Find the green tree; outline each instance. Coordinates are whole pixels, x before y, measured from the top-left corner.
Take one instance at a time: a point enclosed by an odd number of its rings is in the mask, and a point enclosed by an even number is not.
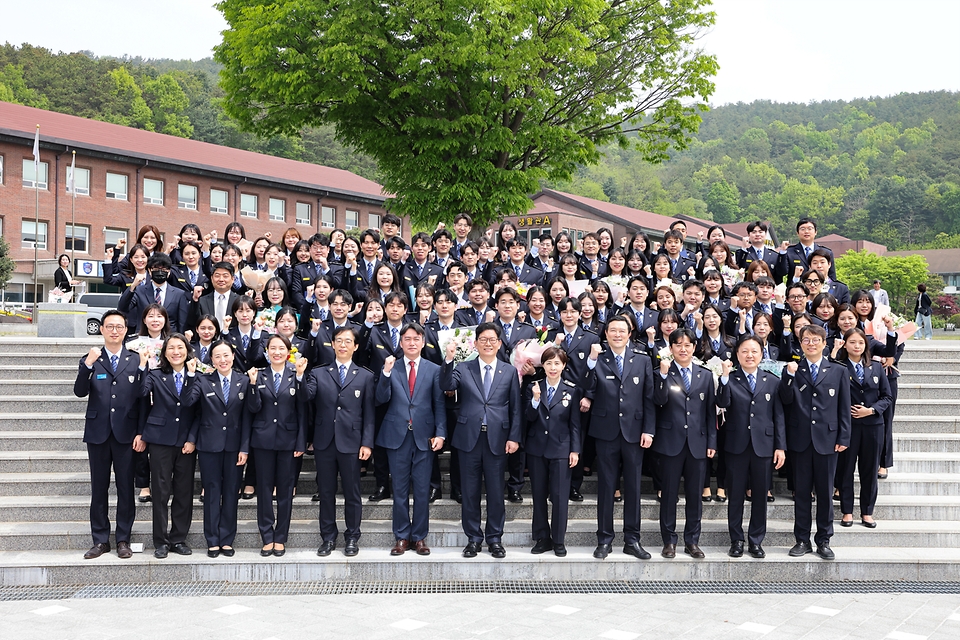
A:
[[[153,121],[157,131],[170,135],[187,138],[191,137],[193,133],[193,128],[188,117],[184,113],[191,103],[187,96],[172,74],[166,72],[155,79],[148,80],[144,83],[143,92],[143,97],[153,116]]]
[[[153,115],[150,108],[144,99],[142,91],[134,78],[126,68],[120,67],[108,73],[113,83],[109,96],[103,107],[99,119],[116,124],[154,131],[154,126],[152,120]]]
[[[698,31],[713,24],[714,15],[704,10],[709,0],[581,0],[571,4],[536,0],[410,0],[390,4],[366,0],[224,0],[218,4],[229,25],[214,57],[225,66],[221,76],[226,111],[248,128],[263,134],[296,133],[305,125],[334,123],[339,139],[376,159],[386,190],[396,195],[391,207],[421,223],[449,218],[450,212],[469,211],[480,226],[506,215],[526,211],[540,179],[569,180],[579,166],[599,161],[598,144],[634,145],[647,160],[663,160],[671,146],[682,148],[699,124],[717,67],[715,58],[694,48]]]
[[[837,257],[836,262],[837,278],[853,290],[864,288],[869,289],[874,279],[880,279],[888,292],[893,310],[902,313],[912,310],[911,302],[916,296],[916,288],[918,284],[931,281],[926,260],[922,255],[900,256],[880,256],[874,253],[865,251],[855,252],[849,251],[842,256]]]
[[[5,238],[0,235],[0,290],[8,283],[14,272],[16,266],[14,261],[10,256],[9,245]]]
[[[22,65],[7,64],[0,72],[0,100],[21,104],[46,110],[49,106],[47,98],[32,88],[28,87],[24,79],[24,70]]]
[[[713,216],[713,220],[721,224],[734,222],[739,219],[740,211],[740,192],[725,180],[721,180],[712,184],[706,196],[707,211]]]

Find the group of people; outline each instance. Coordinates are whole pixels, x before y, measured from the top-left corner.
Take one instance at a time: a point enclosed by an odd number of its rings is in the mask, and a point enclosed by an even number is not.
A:
[[[812,551],[812,504],[816,498],[816,552],[832,559],[833,500],[840,500],[843,527],[854,525],[854,474],[860,475],[860,523],[872,529],[878,481],[892,464],[892,423],[896,392],[896,361],[902,349],[888,317],[885,335],[874,335],[875,294],[837,282],[832,252],[816,243],[816,223],[805,218],[797,225],[798,243],[770,247],[765,223],[752,222],[740,248],[732,249],[719,225],[688,248],[684,221],[674,221],[660,244],[639,233],[616,244],[606,228],[575,240],[568,233],[544,234],[529,248],[510,222],[475,242],[469,215],[461,214],[446,228],[402,239],[400,218],[387,214],[382,226],[349,238],[341,229],[303,239],[291,228],[277,244],[267,236],[248,242],[241,225],[231,222],[222,241],[187,224],[163,252],[159,229],[144,226],[132,248],[108,251],[103,281],[123,288],[118,308],[101,319],[104,346],[82,359],[74,392],[89,399],[85,431],[92,476],[91,524],[94,545],[84,557],[95,558],[110,550],[107,494],[111,467],[117,483],[117,553],[129,558],[136,484],[153,504],[155,556],[189,553],[194,470],[199,463],[208,556],[233,556],[239,498],[256,496],[262,556],[283,556],[303,456],[316,460],[321,557],[337,549],[336,495],[339,477],[344,499],[344,555],[358,554],[362,519],[361,476],[372,467],[377,484],[371,502],[393,497],[394,554],[428,554],[429,504],[442,497],[440,454],[450,450],[450,497],[461,504],[466,558],[487,549],[496,558],[504,557],[505,500],[521,503],[528,476],[533,504],[533,552],[564,556],[568,501],[581,501],[583,477],[597,474],[597,559],[612,553],[615,502],[623,502],[623,552],[644,560],[651,556],[640,544],[641,476],[650,475],[660,504],[661,555],[675,558],[678,538],[676,515],[682,478],[685,496],[684,553],[702,559],[699,541],[703,502],[727,500],[731,555],[761,557],[774,471],[784,474],[795,501],[795,557]],[[472,329],[476,357],[461,361],[446,329]],[[514,351],[525,340],[543,346],[540,361],[511,364]],[[745,502],[752,501],[747,535],[742,525]],[[485,488],[486,522],[482,521],[481,487]]]

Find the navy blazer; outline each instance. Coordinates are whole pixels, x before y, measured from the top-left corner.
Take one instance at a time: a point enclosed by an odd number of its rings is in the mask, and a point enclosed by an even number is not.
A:
[[[785,406],[787,441],[788,449],[792,451],[804,451],[812,443],[817,453],[824,455],[834,454],[836,445],[849,446],[851,441],[850,385],[847,368],[843,365],[831,362],[823,356],[816,383],[812,381],[806,357],[800,360],[796,374],[792,377],[784,371],[779,390],[781,401]]]
[[[513,366],[498,360],[493,363],[493,379],[489,397],[484,397],[481,368],[482,362],[479,357],[471,361],[458,364],[444,362],[441,369],[440,386],[443,391],[457,391],[460,405],[457,420],[457,425],[452,437],[452,446],[463,451],[471,451],[477,446],[484,416],[488,427],[487,438],[492,453],[496,455],[506,455],[506,441],[522,442],[521,420],[522,412],[519,374]]]
[[[527,285],[539,285],[543,282],[544,272],[536,267],[525,262],[521,265],[521,271],[517,281]],[[488,278],[491,285],[498,280],[503,272],[508,269],[515,272],[514,265],[509,262],[488,271]]]
[[[785,277],[788,283],[793,280],[796,267],[802,267],[803,272],[810,268],[802,246],[799,242],[788,247],[785,253],[779,255],[780,259],[778,263],[779,267],[775,272],[775,279],[778,283]],[[828,276],[831,280],[836,280],[835,262],[832,251],[828,248],[815,242],[813,246],[813,250],[824,249],[830,253],[830,266]]]
[[[717,418],[713,375],[707,368],[691,363],[691,390],[686,392],[678,364],[674,361],[665,380],[658,370],[654,375],[654,401],[657,406],[657,431],[652,450],[663,455],[678,456],[686,442],[693,457],[705,460],[707,449],[717,449]]]
[[[752,245],[749,249],[738,248],[735,253],[735,260],[738,266],[743,269],[747,269],[756,258]],[[777,249],[772,247],[763,247],[761,259],[770,267],[771,272],[775,274],[780,260],[780,255]]]
[[[234,347],[234,371],[244,374],[258,363],[263,361],[266,342],[270,335],[261,331],[259,337],[254,337],[258,330],[252,327],[248,347],[244,349],[242,343],[242,337],[237,325],[233,324],[228,332],[221,336]]]
[[[319,268],[315,268],[312,261],[295,265],[290,273],[289,283],[291,306],[299,310],[305,304],[305,290],[312,284],[319,273]],[[334,282],[334,290],[341,288],[344,278],[344,270],[342,265],[331,263],[328,259],[328,268],[327,275],[331,276]]]
[[[243,421],[249,418],[245,409],[245,397],[249,391],[250,381],[247,375],[231,370],[229,403],[225,404],[223,398],[219,372],[197,375],[195,383],[190,384],[182,402],[187,406],[197,406],[198,415],[187,441],[195,443],[198,451],[207,453],[240,452]]]
[[[215,300],[216,292],[211,289],[210,291],[201,296],[199,300],[194,305],[194,316],[190,323],[190,328],[195,329],[201,315],[210,315],[216,317],[216,313]],[[230,311],[234,302],[239,296],[239,295],[231,290],[227,295],[227,302],[225,306],[225,315],[230,315]],[[223,332],[223,326],[219,329]]]
[[[168,279],[168,283],[184,291],[187,295],[188,300],[192,302],[193,292],[193,285],[189,281],[189,269],[185,266],[178,266],[175,264]],[[205,292],[211,289],[211,284],[208,276],[204,273],[201,265],[198,265],[198,272],[195,286],[199,286],[203,288]]]
[[[274,391],[274,371],[269,366],[259,372],[256,385],[252,385],[246,399],[245,409],[250,415],[243,425],[240,451],[247,453],[253,448],[280,451],[298,451],[302,452],[306,450],[305,432],[305,417],[298,396],[302,385],[297,381],[294,366],[287,363],[281,376],[279,393]]]
[[[94,363],[92,368],[88,368],[85,363],[86,356],[80,359],[78,372],[74,387],[74,394],[80,398],[89,396],[85,417],[83,442],[93,444],[104,444],[111,434],[121,443],[130,444],[138,433],[139,411],[139,391],[141,376],[139,355],[121,346],[117,370],[115,374],[105,348],[101,348],[101,355]]]
[[[444,268],[434,262],[427,261],[423,266],[422,275],[418,275],[418,265],[412,258],[404,267],[398,275],[401,285],[401,290],[409,297],[411,301],[415,301],[415,291],[418,285],[429,281],[430,276],[435,276],[434,287],[439,288],[443,286],[445,281],[445,273]]]
[[[367,279],[366,262],[365,257],[359,256],[356,259],[356,274],[352,275],[345,267],[343,281],[346,289],[350,292],[353,297],[355,302],[365,302],[367,299],[367,291],[371,284]],[[382,261],[376,260],[374,264],[374,274]]]
[[[374,375],[375,379],[379,378],[386,358],[392,356],[399,360],[404,356],[399,342],[400,338],[398,333],[398,343],[396,348],[393,347],[393,340],[391,334],[393,328],[385,321],[371,327],[364,325],[361,329],[361,344],[357,351],[361,356],[361,361]]]
[[[135,332],[139,331],[139,326],[144,310],[150,305],[155,303],[154,292],[156,286],[152,281],[146,280],[135,288],[129,286],[122,294],[118,302],[118,309],[128,314],[128,325]],[[168,282],[166,288],[163,306],[168,313],[171,332],[185,332],[189,327],[192,296],[188,297],[183,290]]]
[[[582,387],[572,381],[560,379],[549,407],[546,401],[547,380],[540,381],[541,396],[537,409],[532,406],[532,386],[527,393],[525,415],[527,426],[524,448],[528,454],[551,459],[567,459],[571,452],[580,454],[581,450],[581,423],[580,400],[582,396]]]
[[[884,427],[883,413],[894,403],[888,379],[883,367],[879,362],[871,361],[864,369],[864,384],[860,383],[855,371],[854,363],[845,362],[849,373],[851,406],[861,405],[875,409],[875,413],[865,418],[852,418],[852,426],[865,427]]]
[[[140,393],[145,411],[140,426],[140,434],[143,441],[152,444],[181,447],[186,442],[195,420],[195,407],[183,405],[183,401],[190,385],[195,384],[196,376],[188,376],[186,368],[182,372],[182,386],[180,394],[176,392],[175,373],[166,374],[157,368],[144,373],[141,378]]]
[[[322,322],[316,336],[311,336],[311,341],[313,346],[312,353],[315,359],[310,361],[309,368],[312,369],[317,366],[321,366],[328,365],[334,362],[336,358],[333,346],[332,335],[335,328],[333,318],[329,316],[327,320]],[[349,326],[356,331],[359,336],[363,331],[363,326],[351,321],[348,319],[345,326]],[[362,353],[363,347],[363,342],[358,349],[358,353]]]
[[[561,336],[560,348],[566,352],[569,359],[564,371],[564,377],[574,381],[579,385],[581,389],[585,389],[590,381],[590,372],[587,366],[587,362],[593,345],[599,343],[599,337],[594,333],[584,330],[581,326],[576,326],[569,347],[564,339],[565,329],[561,328],[549,333],[549,341],[553,342],[557,335]]]
[[[375,441],[376,446],[397,450],[403,443],[408,431],[412,432],[417,448],[422,451],[430,451],[430,439],[434,437],[446,438],[447,427],[446,423],[445,396],[440,387],[440,373],[441,367],[421,356],[412,397],[409,390],[408,378],[409,370],[403,357],[398,358],[389,376],[380,375],[376,389],[376,405],[387,405],[386,413]]]
[[[338,452],[346,454],[357,454],[361,447],[374,448],[375,400],[375,380],[371,372],[351,362],[347,370],[345,383],[341,388],[338,365],[335,361],[330,365],[316,368],[305,376],[300,395],[301,402],[308,402],[315,399],[314,434],[313,444],[316,449],[327,449],[333,442]]]
[[[504,324],[498,319],[493,322],[500,327],[502,338],[500,350],[498,351],[497,358],[508,363],[514,349],[519,342],[530,339],[537,340],[537,331],[533,326],[522,322],[515,318],[511,324],[510,322],[511,329],[509,341],[505,337]]]
[[[592,400],[591,413],[592,417],[588,434],[595,438],[606,441],[613,441],[620,433],[628,443],[639,443],[642,434],[654,435],[656,431],[655,407],[653,400],[653,372],[650,357],[628,344],[624,352],[623,374],[622,379],[618,371],[614,355],[609,347],[600,354],[589,382],[586,396]]]
[[[481,311],[481,319],[478,321],[476,314],[477,314],[476,310],[471,306],[470,308],[457,309],[455,313],[454,318],[459,326],[468,327],[476,327],[485,320],[485,315],[489,308],[486,308]]]
[[[717,407],[727,409],[725,419],[721,427],[725,435],[725,452],[736,454],[743,453],[750,444],[758,457],[772,457],[774,450],[786,450],[785,416],[779,394],[780,379],[768,372],[757,370],[755,377],[755,390],[751,393],[746,373],[741,370],[735,370],[730,373],[727,383],[721,382],[717,390],[716,401]]]

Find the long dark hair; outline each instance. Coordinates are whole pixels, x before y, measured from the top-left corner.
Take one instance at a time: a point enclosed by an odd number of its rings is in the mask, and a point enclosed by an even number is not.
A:
[[[175,339],[179,340],[185,345],[187,352],[186,361],[189,361],[194,355],[194,349],[190,343],[183,334],[176,332],[167,336],[163,343],[159,356],[159,368],[163,373],[168,374],[173,373],[173,369],[166,357],[166,349],[171,340]]]
[[[152,311],[159,311],[164,319],[164,325],[161,331],[161,338],[165,338],[169,335],[170,329],[169,315],[166,309],[161,305],[157,303],[152,303],[145,308],[141,317],[139,336],[149,336],[149,332],[146,326],[146,316]]]

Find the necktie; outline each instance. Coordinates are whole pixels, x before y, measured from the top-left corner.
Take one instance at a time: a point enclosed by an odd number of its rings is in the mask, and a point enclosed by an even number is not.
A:
[[[864,371],[863,367],[861,363],[857,363],[855,366],[856,373],[859,383],[862,385],[864,381]]]
[[[767,346],[764,346],[763,351],[763,358],[766,359],[770,359],[769,356],[769,351]]]
[[[486,399],[489,397],[492,386],[492,365],[485,365],[485,371],[483,380],[484,394],[484,398]]]
[[[504,331],[505,340],[509,341],[510,340],[511,332],[511,323],[507,323],[503,325]]]
[[[200,346],[200,360],[201,362],[205,360],[206,359],[207,351],[207,347]]]
[[[325,308],[321,308],[320,313],[320,319],[324,322],[327,318],[327,309]]]
[[[809,256],[812,250],[812,248],[810,247],[806,247],[805,245],[804,250],[805,259],[809,260]]]
[[[676,270],[677,264],[677,260],[672,260],[671,258],[670,262],[671,266],[671,272],[675,272]]]
[[[273,381],[274,385],[275,394],[279,394],[280,387],[281,381],[281,373],[275,372]]]
[[[620,355],[616,355],[615,359],[616,361],[617,369],[620,376],[622,376],[623,372],[623,357]]]
[[[636,320],[637,332],[642,331],[643,325],[643,312],[636,312],[635,315]]]
[[[119,361],[119,357],[116,355],[112,355],[110,359],[111,365],[113,372],[116,372],[118,367]]]
[[[687,319],[687,323],[690,329],[695,329],[696,325],[696,322],[693,314],[692,313],[688,315]]]
[[[196,286],[197,278],[197,274],[193,271],[189,271],[189,275],[191,286]]]
[[[818,373],[818,366],[812,363],[810,365],[810,372],[811,378],[813,382],[816,382]]]
[[[235,275],[234,283],[233,288],[238,289],[242,288],[242,282],[239,275]]]
[[[423,272],[423,265],[418,265],[418,278],[422,278]]]
[[[712,340],[711,343],[712,349],[715,355],[720,353],[721,344],[719,340]]]
[[[567,346],[567,348],[571,347],[573,334],[571,333],[567,333],[565,337],[566,348]]]
[[[340,365],[339,371],[340,384],[342,388],[345,384],[346,376],[346,365]]]
[[[158,286],[155,290],[155,302],[158,304],[162,303],[161,302],[161,290]]]
[[[755,247],[753,249],[755,257],[758,260],[762,260],[762,253],[763,249],[761,248],[759,249]]]
[[[266,271],[266,264],[264,263],[265,264],[260,264],[258,265],[258,269],[261,271]]]
[[[444,267],[445,261],[446,260],[442,258],[438,258],[436,262],[440,265],[438,266]]]
[[[416,379],[416,373],[415,362],[411,361],[409,364],[410,368],[408,376],[408,383],[410,395],[412,398],[414,391]]]
[[[392,338],[393,350],[397,349],[399,342],[399,331],[397,328],[393,328],[391,332]]]
[[[603,322],[605,321],[605,310],[601,308],[598,312],[598,321],[602,323]]]
[[[542,327],[542,323],[541,320],[534,319],[534,326],[538,328]]]
[[[684,386],[687,392],[690,392],[691,381],[689,369],[684,367],[680,369],[683,380]]]
[[[242,335],[241,337],[241,341],[242,347],[245,352],[249,347],[250,341],[250,337],[246,335]]]
[[[228,377],[222,377],[222,393],[225,404],[228,404],[230,395],[230,381]]]
[[[175,380],[175,384],[177,395],[179,396],[182,390],[182,374],[176,372],[174,382]]]
[[[476,311],[476,315],[477,323],[478,325],[482,323],[483,319],[483,312],[481,311]]]
[[[514,269],[519,280],[521,273],[521,267],[519,266],[515,266]]]
[[[226,294],[217,294],[217,303],[215,312],[219,325],[222,330],[223,327],[223,320],[226,313],[226,303],[227,301]]]
[[[312,269],[314,273],[315,276],[320,274],[320,265],[316,263],[311,263]]]
[[[444,331],[447,330],[450,328],[446,325],[441,325],[440,329]]]
[[[546,402],[548,406],[550,405],[554,395],[554,387],[548,385],[546,397]]]
[[[368,283],[372,281],[373,275],[373,263],[368,262],[367,265],[367,279]]]
[[[755,376],[752,374],[748,374],[747,379],[751,392],[755,392],[756,381]]]

